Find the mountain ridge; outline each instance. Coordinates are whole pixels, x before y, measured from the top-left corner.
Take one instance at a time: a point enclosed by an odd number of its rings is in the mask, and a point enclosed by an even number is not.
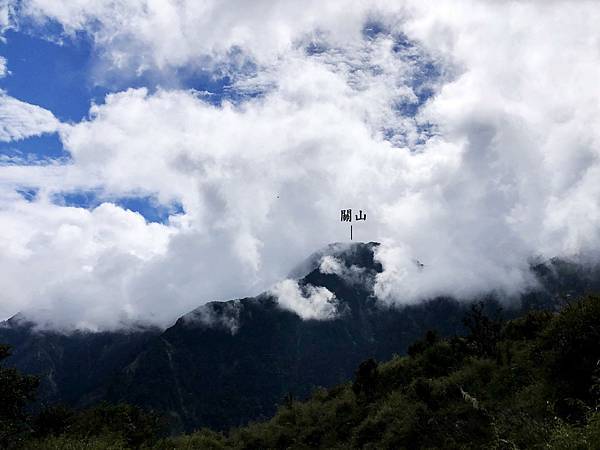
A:
[[[76,406],[87,406],[101,401],[126,402],[169,414],[173,431],[189,431],[201,426],[223,429],[273,415],[277,404],[287,395],[305,399],[317,386],[329,387],[350,378],[360,362],[370,357],[385,360],[396,354],[405,353],[409,345],[429,329],[437,329],[442,336],[463,333],[462,318],[470,304],[446,297],[440,297],[418,304],[400,308],[384,304],[375,298],[368,280],[382,270],[381,266],[374,258],[375,243],[356,243],[348,245],[333,244],[309,257],[303,264],[311,270],[296,280],[300,288],[311,286],[326,288],[338,298],[339,314],[328,320],[304,320],[292,311],[282,308],[273,294],[267,291],[257,296],[223,302],[209,302],[180,317],[170,328],[127,332],[74,333],[69,335],[39,330],[15,320],[0,328],[0,341],[13,345],[13,355],[9,362],[24,372],[38,374],[42,379],[41,405],[61,402]],[[576,295],[597,288],[599,278],[576,265],[556,260],[531,267],[540,281],[541,289],[522,295],[520,309],[553,308],[562,296]],[[333,255],[347,268],[355,267],[364,277],[357,282],[335,273],[322,273],[319,262],[327,255]],[[501,305],[492,297],[487,297],[486,307],[492,312]],[[517,314],[508,309],[504,315]]]

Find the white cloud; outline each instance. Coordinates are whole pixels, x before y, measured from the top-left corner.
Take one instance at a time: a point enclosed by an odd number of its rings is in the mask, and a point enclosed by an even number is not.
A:
[[[145,299],[127,291],[129,282],[144,266],[165,253],[171,229],[159,224],[147,224],[141,215],[105,203],[91,211],[79,208],[60,207],[43,201],[29,203],[15,196],[10,202],[3,198],[0,220],[2,235],[0,242],[0,266],[3,270],[1,311],[5,314],[17,310],[35,310],[35,318],[45,325],[57,327],[77,327],[95,329],[115,327],[147,317]]]
[[[241,0],[225,3],[214,0],[193,1],[101,0],[93,2],[81,1],[58,2],[51,0],[25,0],[22,6],[24,14],[41,22],[52,20],[62,24],[68,34],[83,30],[89,32],[105,50],[111,64],[131,68],[142,69],[153,66],[164,69],[170,66],[181,66],[210,58],[220,58],[231,52],[232,48],[240,48],[255,60],[262,62],[269,61],[293,47],[297,40],[322,29],[339,42],[344,42],[355,39],[360,33],[369,2],[361,1],[354,4],[352,8],[345,7],[342,2],[332,2],[326,5],[315,0],[300,3],[290,0],[275,3],[267,0],[256,1],[249,5]]]
[[[305,320],[329,320],[334,318],[337,314],[337,300],[334,294],[324,287],[305,286],[305,293],[300,288],[296,280],[287,279],[276,284],[270,291],[278,300],[278,303],[281,308],[292,311]]]
[[[94,36],[100,53],[123,63],[116,68],[126,74],[144,67],[167,72],[171,67],[221,62],[234,68],[238,53],[257,62],[257,75],[238,74],[237,87],[250,90],[267,87],[262,95],[237,104],[210,105],[193,91],[132,89],[109,95],[83,122],[60,126],[60,136],[74,160],[65,166],[0,167],[1,270],[11,275],[0,280],[4,315],[22,308],[47,307],[55,320],[106,328],[132,318],[161,324],[205,302],[255,294],[277,282],[306,254],[328,243],[348,239],[348,226],[339,222],[340,208],[366,209],[368,221],[354,224],[355,239],[383,241],[377,255],[385,270],[377,279],[375,291],[384,300],[403,304],[442,294],[469,296],[491,290],[510,296],[530,285],[527,262],[532,256],[576,256],[600,249],[600,93],[596,87],[600,74],[598,8],[592,2],[437,2],[435,9],[418,2],[358,3],[352,8],[345,2],[254,2],[252,8],[208,2],[57,2],[29,0],[24,7],[37,20],[56,19],[69,31],[84,29]],[[162,203],[181,202],[185,212],[164,225],[148,224],[139,216],[112,205],[89,211],[52,205],[49,200],[58,191],[100,189],[112,195],[155,195]],[[433,63],[443,74],[433,84],[434,94],[414,117],[402,116],[399,106],[415,101],[419,93],[414,81]],[[292,305],[326,312],[331,299],[324,291],[303,294],[288,280],[277,288]],[[15,120],[4,134],[11,140],[43,128]],[[380,18],[386,27],[379,36],[364,37],[360,32],[369,18]],[[14,187],[39,187],[38,200],[19,200]],[[309,56],[303,47],[311,38],[323,44],[323,52]],[[395,51],[401,34],[416,45]],[[58,126],[47,112],[43,114],[48,131]],[[4,96],[14,117],[19,101]],[[335,271],[334,263],[321,269]]]
[[[374,282],[374,275],[365,268],[354,265],[347,266],[344,260],[332,255],[326,255],[322,257],[319,266],[319,271],[324,274],[335,274],[347,283],[358,285],[365,289],[372,289]]]
[[[319,267],[320,272],[326,274],[332,274],[341,275],[344,268],[342,263],[338,259],[331,255],[325,255],[321,260]]]
[[[0,140],[5,142],[39,135],[45,133],[54,132],[58,130],[60,123],[51,112],[38,106],[23,102],[7,95],[4,91],[0,90]]]
[[[0,0],[0,42],[4,42],[5,40],[4,34],[7,30],[11,28],[12,24],[11,25],[12,20],[11,19],[12,9],[14,2],[10,0]]]
[[[4,78],[6,76],[10,73],[8,70],[7,65],[7,61],[5,57],[0,56],[0,78]]]

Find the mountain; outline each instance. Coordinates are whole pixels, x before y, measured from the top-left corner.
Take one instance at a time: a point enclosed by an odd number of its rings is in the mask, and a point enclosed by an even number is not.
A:
[[[180,319],[156,339],[125,368],[109,391],[111,401],[123,401],[169,412],[183,429],[192,429],[200,424],[216,428],[225,428],[245,423],[249,420],[272,416],[277,404],[288,394],[304,399],[316,386],[330,386],[350,378],[357,364],[368,357],[388,358],[394,353],[404,353],[408,345],[429,328],[438,328],[443,335],[461,331],[464,306],[455,301],[440,299],[418,307],[408,307],[402,310],[380,306],[366,285],[352,284],[334,274],[323,274],[316,268],[300,280],[300,284],[325,287],[342,301],[342,313],[333,320],[304,320],[294,313],[280,308],[275,298],[268,294],[229,302],[208,304]],[[346,267],[358,266],[373,275],[382,268],[373,262],[372,244],[356,246],[344,253]],[[219,318],[206,323],[205,317]]]
[[[58,403],[63,403],[74,406],[86,406],[105,398],[105,387],[108,380],[138,354],[151,339],[159,335],[161,330],[154,328],[145,328],[124,332],[75,332],[68,334],[52,331],[38,331],[32,322],[28,321],[18,315],[0,324],[0,342],[11,347],[11,355],[7,363],[23,372],[40,376],[41,385],[38,391],[38,406],[50,405]]]
[[[367,360],[358,367],[353,379],[329,389],[318,389],[307,402],[287,400],[269,420],[219,433],[207,429],[155,443],[148,439],[150,448],[163,449],[209,448],[214,449],[316,448],[332,449],[600,449],[600,426],[598,361],[600,357],[600,296],[590,296],[571,301],[558,312],[533,311],[510,321],[492,321],[476,308],[469,316],[469,329],[465,335],[442,339],[431,332],[411,346],[407,356],[397,356],[386,362]]]
[[[381,360],[405,353],[409,345],[431,328],[443,336],[464,333],[462,320],[470,305],[450,298],[437,298],[417,305],[395,308],[384,305],[373,297],[371,288],[374,277],[382,270],[373,253],[377,243],[351,245],[332,245],[310,257],[294,273],[301,288],[324,287],[334,293],[339,302],[339,314],[331,320],[303,320],[296,314],[282,308],[271,294],[264,293],[256,297],[206,304],[180,318],[173,326],[165,330],[147,329],[116,333],[75,333],[68,335],[36,331],[32,324],[13,318],[0,326],[0,341],[14,347],[10,363],[23,372],[37,374],[43,379],[41,398],[44,403],[60,402],[83,407],[102,400],[130,403],[166,413],[170,417],[173,431],[192,430],[201,426],[224,429],[271,416],[285,397],[306,398],[316,386],[328,387],[349,379],[360,362],[371,357]],[[524,294],[517,304],[520,310],[554,308],[561,299],[598,289],[600,279],[594,271],[560,260],[552,260],[531,265],[540,283],[539,289]],[[319,263],[324,255],[334,256],[343,267],[342,274],[320,272]],[[489,297],[485,308],[493,312],[499,304]],[[516,316],[516,310],[503,312],[505,316]]]

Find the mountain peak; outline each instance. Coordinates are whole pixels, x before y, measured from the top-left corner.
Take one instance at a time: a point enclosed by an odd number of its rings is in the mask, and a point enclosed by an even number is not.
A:
[[[328,245],[313,253],[303,261],[292,269],[288,275],[289,278],[299,279],[308,275],[319,267],[324,257],[330,256],[343,261],[346,266],[356,266],[364,268],[372,268],[379,272],[381,271],[381,266],[374,261],[374,251],[380,244],[377,242],[355,242],[349,243],[335,242]]]

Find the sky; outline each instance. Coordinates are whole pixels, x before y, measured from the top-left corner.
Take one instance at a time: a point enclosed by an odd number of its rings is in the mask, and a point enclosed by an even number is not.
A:
[[[384,268],[372,288],[382,303],[404,305],[440,295],[468,298],[492,291],[508,298],[533,287],[530,261],[555,257],[595,261],[600,247],[600,8],[596,1],[339,1],[96,0],[0,0],[0,320],[21,312],[43,326],[60,329],[114,330],[140,323],[167,326],[179,316],[207,302],[250,296],[271,288],[283,306],[310,320],[334,317],[334,295],[322,287],[303,292],[286,274],[309,254],[333,242],[349,242],[349,224],[340,221],[340,209],[366,210],[367,221],[353,222],[353,240],[382,242],[376,256]],[[337,261],[327,260],[325,271],[336,267]]]

